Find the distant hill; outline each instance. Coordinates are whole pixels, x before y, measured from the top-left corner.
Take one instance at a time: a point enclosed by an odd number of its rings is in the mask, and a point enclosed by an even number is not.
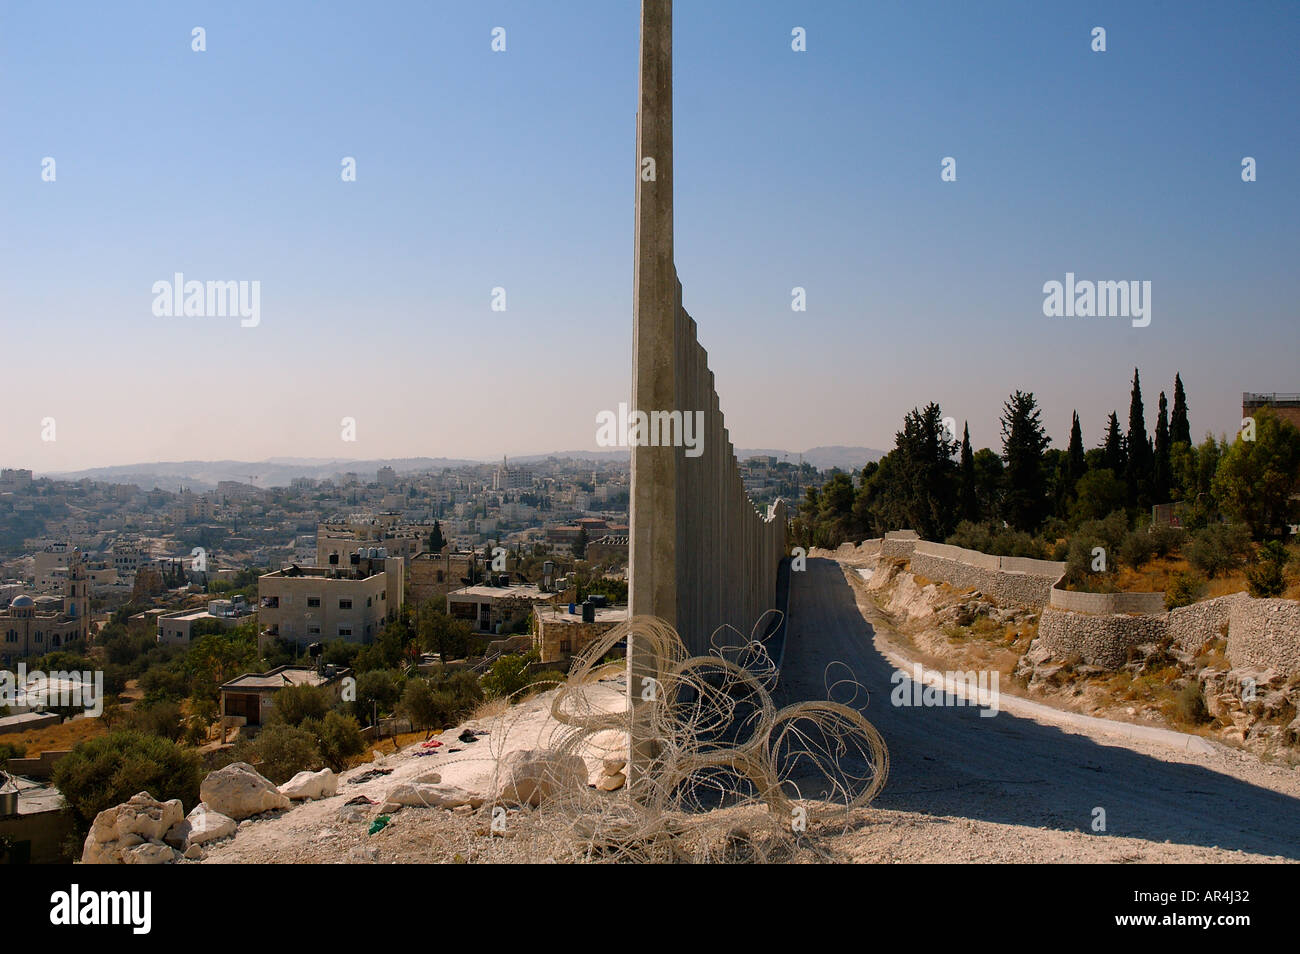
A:
[[[155,487],[174,492],[184,487],[200,492],[214,489],[219,481],[235,481],[265,487],[287,486],[296,478],[324,479],[352,471],[368,482],[381,466],[389,466],[399,473],[424,472],[494,463],[499,459],[430,458],[426,457],[360,460],[278,457],[256,462],[230,460],[208,461],[156,462],[103,467],[67,472],[53,472],[40,475],[68,481],[87,479],[108,483],[136,484],[146,491]],[[870,448],[838,446],[814,447],[802,453],[804,461],[820,469],[838,467],[846,471],[861,468],[867,461],[880,459],[884,452]],[[629,461],[628,449],[594,451],[574,450],[508,457],[511,463],[523,465],[553,458],[600,462]],[[779,449],[737,449],[739,460],[754,456],[771,456],[796,462],[800,453]]]
[[[219,481],[228,480],[254,484],[259,487],[287,486],[296,478],[326,479],[342,473],[355,472],[366,481],[373,480],[378,469],[386,465],[399,472],[436,470],[475,465],[483,462],[465,459],[437,458],[415,458],[359,460],[303,458],[274,458],[255,462],[225,460],[207,461],[157,462],[94,468],[78,471],[42,475],[72,481],[87,478],[108,483],[135,484],[146,490],[156,487],[173,492],[185,487],[199,492],[214,489]]]
[[[815,447],[802,452],[803,461],[819,469],[826,469],[837,467],[845,471],[860,469],[869,461],[879,460],[887,452],[872,448],[853,446],[832,445]],[[798,463],[799,453],[785,450],[769,449],[736,449],[737,457],[741,460],[754,456],[772,456]]]

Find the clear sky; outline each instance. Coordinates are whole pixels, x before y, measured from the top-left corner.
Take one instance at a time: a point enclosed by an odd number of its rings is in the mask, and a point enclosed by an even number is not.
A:
[[[491,456],[595,447],[595,414],[628,399],[630,387],[638,4],[635,0],[425,3],[2,3],[0,10],[0,308],[4,361],[0,464],[48,470],[188,458]],[[998,447],[997,414],[1011,389],[1033,390],[1059,445],[1077,407],[1088,447],[1097,444],[1110,409],[1126,416],[1132,367],[1140,365],[1151,427],[1158,393],[1183,372],[1195,435],[1237,427],[1242,390],[1300,391],[1296,267],[1300,148],[1300,3],[781,2],[679,0],[675,8],[676,261],[736,445],[801,449],[826,443],[889,447],[907,409],[932,400],[970,427],[975,444]],[[1081,279],[1151,281],[1152,321],[1044,317],[1042,285],[1069,272]],[[179,271],[188,279],[261,282],[260,324],[244,329],[237,318],[155,317],[152,286]],[[792,287],[806,288],[807,312],[791,312]],[[1093,26],[1106,28],[1106,53],[1091,51]],[[1241,181],[1244,156],[1257,159],[1257,182]],[[357,442],[342,441],[341,418],[355,417]],[[355,157],[357,181],[341,181],[342,158]],[[945,156],[956,158],[957,181],[940,181]],[[792,28],[806,29],[807,52],[791,50]],[[490,310],[495,286],[506,288],[506,312]],[[193,27],[206,30],[206,52],[191,50]],[[506,29],[506,51],[490,49],[496,26]],[[45,417],[55,418],[55,441],[40,440]],[[55,182],[42,181],[43,158],[55,159]]]

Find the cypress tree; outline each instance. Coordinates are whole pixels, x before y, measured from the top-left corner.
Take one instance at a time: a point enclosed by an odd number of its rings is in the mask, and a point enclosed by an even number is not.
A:
[[[1171,443],[1184,442],[1191,445],[1191,435],[1184,389],[1180,376],[1176,373],[1174,392],[1174,397],[1169,438]]]
[[[1103,446],[1104,450],[1104,466],[1111,471],[1117,479],[1122,479],[1124,475],[1126,466],[1126,456],[1123,436],[1121,432],[1116,412],[1112,411],[1108,419],[1106,435]]]
[[[974,521],[979,521],[980,509],[976,484],[976,474],[972,449],[969,437],[968,421],[964,426],[960,460],[960,481],[959,504],[963,519]]]
[[[1159,410],[1154,449],[1153,484],[1154,502],[1162,503],[1168,500],[1172,476],[1172,470],[1170,452],[1170,429],[1168,420],[1166,396],[1162,390],[1159,396]]]
[[[1153,466],[1153,455],[1151,445],[1146,431],[1139,373],[1136,367],[1132,385],[1129,415],[1129,423],[1126,442],[1128,459],[1125,471],[1129,505],[1145,506],[1150,494]]]

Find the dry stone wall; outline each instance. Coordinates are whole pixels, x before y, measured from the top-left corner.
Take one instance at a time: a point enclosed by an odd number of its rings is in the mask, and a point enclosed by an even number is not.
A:
[[[1229,628],[1227,654],[1234,667],[1245,668],[1274,669],[1288,674],[1300,672],[1300,602],[1283,599],[1248,599],[1232,604],[1229,610]]]

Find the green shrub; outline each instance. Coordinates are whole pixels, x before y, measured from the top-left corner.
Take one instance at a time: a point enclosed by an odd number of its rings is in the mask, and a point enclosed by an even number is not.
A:
[[[1185,552],[1186,559],[1195,568],[1210,578],[1240,567],[1250,550],[1250,535],[1244,526],[1219,523],[1213,523],[1193,534]]]
[[[1164,558],[1180,552],[1186,539],[1186,532],[1180,528],[1168,526],[1161,526],[1150,530],[1149,536],[1155,557]]]
[[[127,712],[124,721],[124,727],[148,735],[157,736],[175,742],[181,739],[185,729],[181,706],[177,701],[163,700],[150,705],[140,704]]]
[[[1255,563],[1247,568],[1246,573],[1250,594],[1256,598],[1278,597],[1286,590],[1287,584],[1284,572],[1289,556],[1285,546],[1277,541],[1268,541],[1261,546]]]
[[[77,744],[55,767],[52,780],[85,827],[99,812],[123,802],[143,790],[160,801],[178,797],[187,811],[198,802],[202,772],[199,757],[168,740],[134,731],[116,731]]]
[[[307,719],[322,720],[331,706],[325,691],[318,687],[309,685],[285,686],[275,693],[273,717],[287,725],[299,726]]]
[[[1199,575],[1192,572],[1185,572],[1174,575],[1166,591],[1165,598],[1166,609],[1173,609],[1177,607],[1189,605],[1199,600],[1205,588],[1205,580]]]
[[[1140,529],[1132,531],[1126,535],[1119,549],[1119,557],[1124,564],[1136,569],[1141,567],[1151,560],[1155,552],[1155,546],[1150,534],[1145,530]]]
[[[531,651],[527,654],[519,654],[503,655],[494,662],[489,672],[482,677],[482,686],[487,696],[494,698],[509,698],[526,688],[530,682],[529,664],[538,658],[536,651]]]
[[[325,763],[315,735],[306,729],[278,722],[265,726],[253,740],[241,740],[235,747],[234,754],[237,760],[253,764],[262,775],[277,785],[285,783],[300,771],[317,771],[324,767]]]
[[[326,765],[337,773],[347,767],[349,759],[365,751],[366,743],[357,720],[336,710],[329,710],[321,720],[311,719],[304,720],[301,728],[315,737],[317,746]]]

